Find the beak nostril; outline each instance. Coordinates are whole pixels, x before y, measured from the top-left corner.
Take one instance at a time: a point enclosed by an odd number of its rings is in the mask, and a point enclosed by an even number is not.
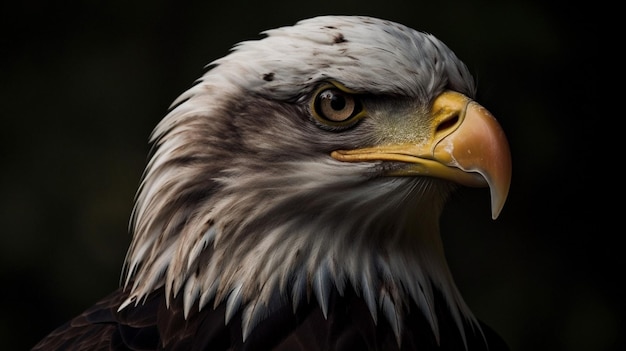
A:
[[[452,127],[456,125],[459,120],[459,115],[458,113],[454,113],[447,117],[442,121],[438,125],[436,129],[436,133],[447,130]]]

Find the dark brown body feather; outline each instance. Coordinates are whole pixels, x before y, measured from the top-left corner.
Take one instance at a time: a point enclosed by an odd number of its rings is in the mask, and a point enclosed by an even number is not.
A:
[[[393,331],[384,317],[375,324],[364,301],[351,290],[347,291],[341,297],[335,290],[330,299],[328,318],[324,318],[322,311],[313,298],[309,303],[304,303],[293,313],[291,305],[282,307],[258,325],[243,344],[242,340],[240,312],[226,325],[224,321],[225,304],[218,305],[215,309],[206,308],[199,312],[194,309],[188,319],[184,319],[181,299],[173,299],[171,308],[166,308],[162,289],[157,290],[146,299],[145,303],[117,312],[117,308],[127,297],[127,293],[119,289],[77,317],[55,330],[34,347],[32,351],[55,350],[270,350],[298,351],[405,350],[466,350],[455,323],[448,317],[446,306],[437,306],[441,342],[439,346],[427,322],[413,305],[415,313],[407,314],[401,347],[398,347]],[[466,326],[467,350],[509,350],[503,340],[487,326],[481,323],[482,332]]]

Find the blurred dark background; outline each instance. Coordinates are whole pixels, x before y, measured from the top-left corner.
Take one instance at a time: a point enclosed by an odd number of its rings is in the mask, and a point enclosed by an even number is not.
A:
[[[128,223],[134,196],[149,151],[148,136],[174,99],[204,72],[204,65],[226,54],[235,42],[257,38],[262,30],[295,23],[298,19],[323,14],[363,14],[389,19],[434,34],[448,44],[470,68],[478,82],[479,101],[499,119],[511,143],[514,169],[511,192],[501,217],[491,221],[488,192],[484,189],[463,189],[453,196],[442,218],[447,255],[458,285],[475,314],[499,332],[514,350],[624,350],[624,337],[623,260],[616,230],[608,227],[609,205],[603,196],[617,197],[620,192],[610,190],[609,168],[596,159],[604,152],[600,132],[608,128],[596,107],[602,104],[600,44],[594,9],[540,1],[336,1],[231,1],[218,3],[175,1],[119,1],[5,2],[1,5],[0,50],[0,154],[0,278],[3,304],[0,316],[0,350],[25,350],[58,325],[77,314],[118,286],[127,245],[130,241]]]

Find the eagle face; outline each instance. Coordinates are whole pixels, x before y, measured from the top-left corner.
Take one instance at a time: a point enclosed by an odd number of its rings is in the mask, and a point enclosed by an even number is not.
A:
[[[494,219],[505,202],[511,175],[510,153],[504,134],[494,118],[474,101],[475,85],[467,68],[450,49],[433,36],[387,21],[361,16],[323,16],[299,22],[293,26],[266,31],[263,39],[239,43],[230,54],[213,62],[197,83],[180,97],[152,134],[154,149],[139,190],[132,220],[133,240],[126,258],[126,300],[119,308],[120,312],[141,305],[154,291],[164,288],[166,301],[183,298],[185,315],[225,304],[224,323],[241,323],[243,340],[274,311],[286,306],[294,311],[302,304],[315,298],[326,318],[331,294],[353,291],[364,301],[375,324],[381,314],[401,343],[405,315],[420,312],[437,336],[438,316],[435,306],[436,295],[441,295],[462,335],[464,322],[476,322],[457,290],[446,263],[439,234],[439,216],[449,193],[459,185],[491,187]],[[242,320],[230,320],[239,312]]]

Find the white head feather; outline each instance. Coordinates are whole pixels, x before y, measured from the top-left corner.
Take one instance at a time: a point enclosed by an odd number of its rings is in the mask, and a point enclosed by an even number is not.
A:
[[[325,313],[330,289],[354,288],[366,301],[375,321],[380,309],[400,337],[403,307],[412,299],[420,308],[437,334],[433,287],[442,292],[462,333],[462,319],[475,320],[454,285],[445,260],[439,234],[438,217],[452,184],[428,178],[379,178],[380,163],[346,164],[328,157],[331,150],[381,141],[363,130],[352,133],[323,133],[311,122],[308,99],[322,81],[336,81],[351,90],[375,96],[408,98],[416,105],[426,105],[446,87],[473,96],[474,84],[466,66],[437,38],[392,22],[357,16],[327,16],[306,20],[292,26],[267,31],[264,39],[239,43],[230,54],[212,63],[212,68],[180,98],[154,131],[155,151],[147,167],[138,195],[133,218],[133,241],[128,253],[126,282],[130,287],[130,297],[122,307],[139,302],[154,290],[164,286],[169,299],[182,293],[187,314],[196,301],[201,309],[208,303],[227,303],[227,320],[242,307],[244,337],[272,308],[291,303],[295,308],[311,290]],[[370,126],[376,130],[375,118]]]

